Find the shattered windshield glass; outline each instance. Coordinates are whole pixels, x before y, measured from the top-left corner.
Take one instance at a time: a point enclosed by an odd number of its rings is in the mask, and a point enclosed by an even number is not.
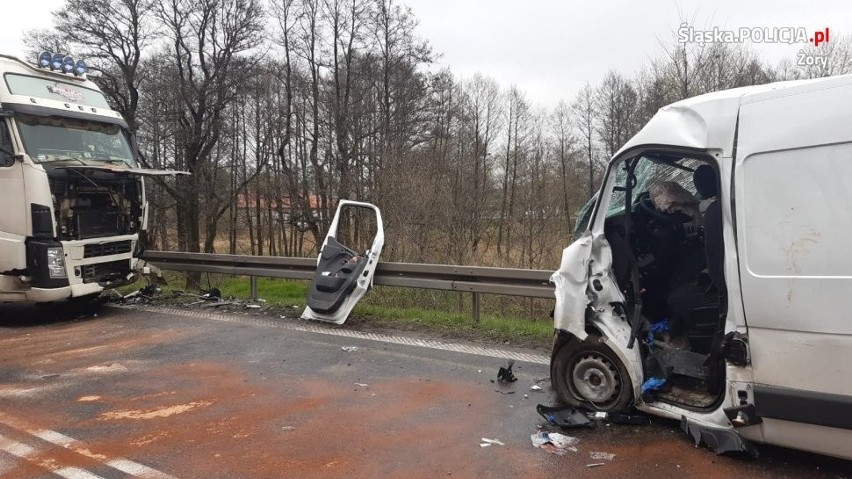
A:
[[[92,160],[118,163],[122,162],[135,167],[133,155],[126,135],[120,126],[106,123],[51,116],[51,117],[20,114],[15,117],[27,154],[36,162],[48,162],[66,160]]]
[[[668,181],[673,181],[684,187],[692,194],[696,193],[695,187],[692,180],[692,172],[703,162],[692,158],[684,158],[672,164],[645,157],[641,157],[634,171],[636,178],[636,184],[633,189],[635,198],[640,193],[648,191],[656,184]],[[578,219],[574,232],[575,238],[588,227],[592,211],[599,195],[596,195],[587,201],[577,214]],[[622,213],[625,208],[624,196],[626,192],[614,190],[606,214],[606,219]],[[615,186],[626,187],[627,173],[621,162],[617,167]]]

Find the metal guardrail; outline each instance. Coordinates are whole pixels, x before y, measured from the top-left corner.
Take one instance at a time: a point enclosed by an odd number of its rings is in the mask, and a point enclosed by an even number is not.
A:
[[[478,323],[480,314],[480,294],[489,294],[554,299],[554,288],[549,282],[551,271],[434,264],[378,262],[373,281],[374,285],[441,290],[473,293],[473,317]],[[257,297],[256,277],[264,277],[311,280],[315,272],[317,261],[313,258],[257,256],[155,251],[146,251],[142,256],[144,260],[164,270],[240,275],[250,277],[252,299]]]

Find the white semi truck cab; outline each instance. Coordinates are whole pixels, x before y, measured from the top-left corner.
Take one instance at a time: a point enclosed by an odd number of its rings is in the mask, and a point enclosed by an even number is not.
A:
[[[147,206],[143,176],[175,173],[138,168],[135,142],[123,117],[111,108],[96,84],[86,78],[86,65],[67,56],[43,53],[35,66],[13,57],[0,54],[0,225],[0,302],[22,302],[39,303],[95,295],[104,290],[132,282],[139,249],[139,236],[146,228]]]

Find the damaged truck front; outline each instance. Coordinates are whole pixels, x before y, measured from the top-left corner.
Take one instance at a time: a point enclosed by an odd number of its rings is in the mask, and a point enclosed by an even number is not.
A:
[[[852,307],[852,255],[848,255],[848,240],[852,235],[852,219],[847,209],[852,197],[847,178],[852,174],[852,76],[747,87],[699,96],[664,107],[611,160],[599,192],[580,213],[574,243],[564,250],[560,268],[550,277],[556,292],[554,323],[556,334],[551,363],[551,381],[560,400],[577,408],[615,412],[634,409],[680,421],[685,432],[718,452],[757,453],[751,442],[769,443],[852,460],[852,361],[852,323],[844,319]],[[819,104],[819,115],[806,114]]]
[[[86,78],[84,64],[60,55],[43,54],[41,68],[31,66],[15,58],[0,55],[0,195],[4,207],[0,215],[0,302],[43,302],[92,296],[132,281],[140,247],[139,236],[146,228],[147,208],[143,176],[170,173],[137,168],[135,143],[121,115],[111,109],[97,86]]]

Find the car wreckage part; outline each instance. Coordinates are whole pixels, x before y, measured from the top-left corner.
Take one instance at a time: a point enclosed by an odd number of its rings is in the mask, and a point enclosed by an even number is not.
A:
[[[372,286],[373,277],[384,243],[383,223],[379,209],[372,204],[341,199],[317,260],[317,267],[307,294],[306,302],[307,306],[301,317],[305,319],[310,319],[342,324],[356,304]],[[376,233],[369,250],[363,253],[356,252],[340,243],[337,238],[343,208],[360,208],[371,210],[375,217]]]
[[[551,366],[551,376],[560,402],[573,406],[602,411],[626,411],[633,403],[633,388],[626,368],[607,344],[598,335],[589,335],[582,341],[573,338],[565,343],[555,354]]]
[[[692,437],[695,442],[696,447],[703,443],[713,450],[716,454],[737,453],[743,453],[749,455],[753,458],[757,458],[759,454],[758,450],[733,430],[729,429],[712,427],[699,424],[690,420],[682,416],[681,423],[682,430]]]

